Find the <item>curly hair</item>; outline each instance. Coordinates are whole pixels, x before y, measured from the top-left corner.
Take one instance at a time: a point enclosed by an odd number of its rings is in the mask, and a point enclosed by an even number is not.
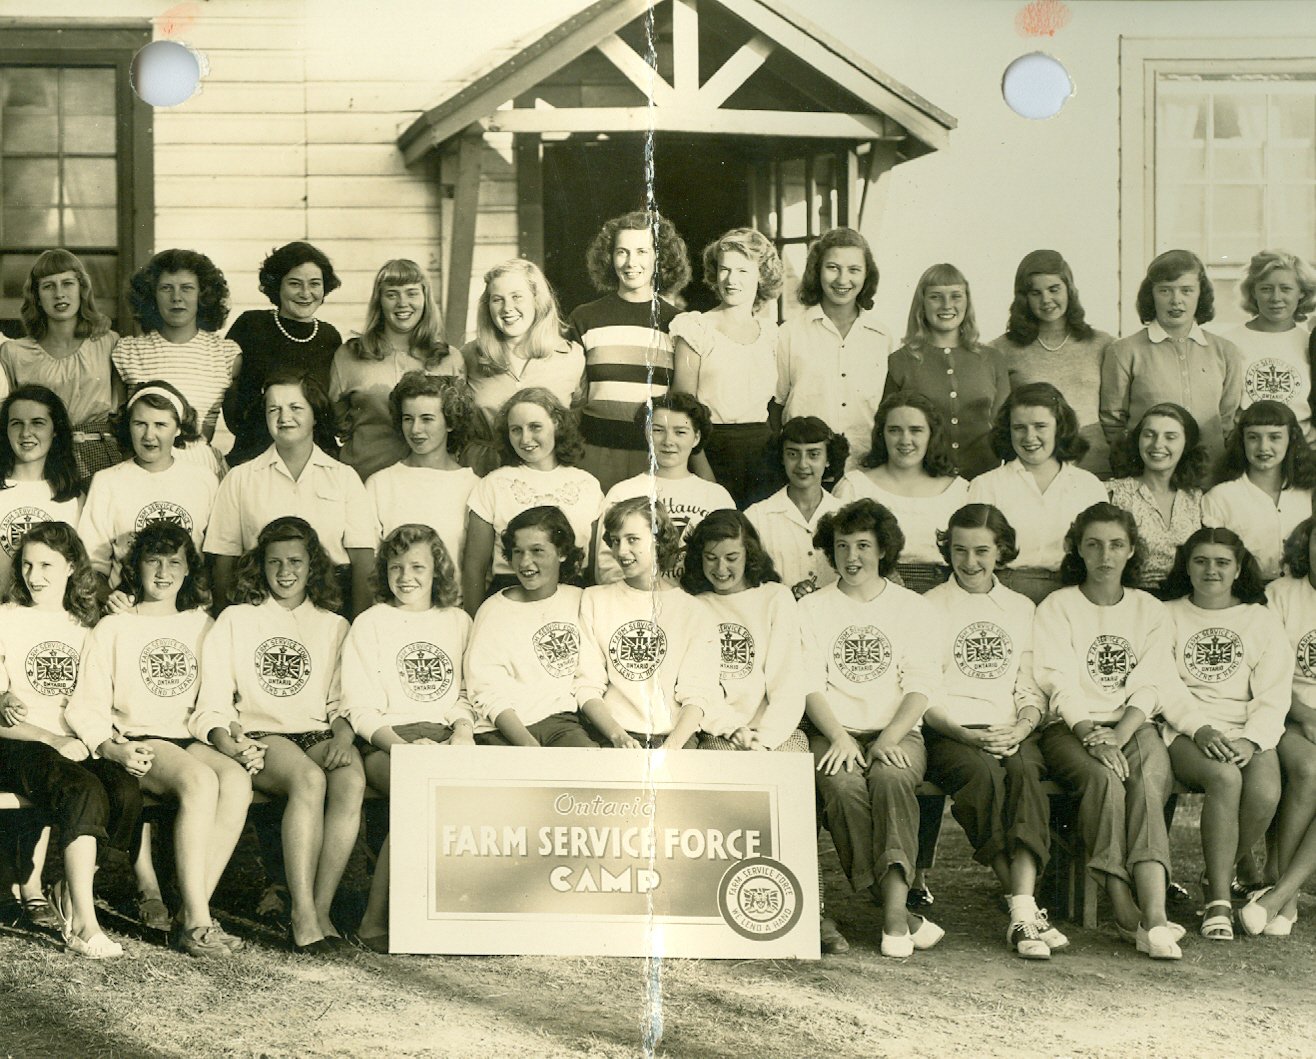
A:
[[[671,221],[656,211],[640,210],[612,218],[604,224],[587,249],[586,264],[591,280],[599,292],[617,291],[619,282],[613,262],[613,256],[618,232],[624,230],[651,231],[655,250],[654,288],[657,293],[682,290],[690,282],[691,270],[686,244]]]
[[[992,423],[991,440],[994,452],[1006,463],[1019,457],[1013,445],[1011,418],[1013,411],[1020,408],[1041,408],[1051,413],[1055,421],[1056,431],[1053,454],[1058,463],[1077,462],[1087,453],[1090,444],[1080,435],[1077,415],[1061,393],[1052,383],[1036,382],[1023,385],[1012,391],[997,413]]]
[[[1208,452],[1202,442],[1200,429],[1195,419],[1188,410],[1173,402],[1161,402],[1147,409],[1132,430],[1128,431],[1112,451],[1112,465],[1118,475],[1125,477],[1138,477],[1144,473],[1145,465],[1140,449],[1140,436],[1148,420],[1154,417],[1170,418],[1178,422],[1184,431],[1184,449],[1179,461],[1171,475],[1169,485],[1172,490],[1201,488],[1205,481],[1209,460]]]
[[[1237,479],[1245,473],[1248,467],[1245,444],[1245,431],[1252,427],[1284,427],[1287,434],[1287,447],[1281,466],[1281,488],[1309,489],[1316,485],[1316,463],[1306,442],[1294,412],[1286,403],[1270,400],[1261,400],[1250,405],[1240,413],[1235,428],[1230,432],[1218,470],[1218,480],[1222,482]]]
[[[667,393],[654,397],[649,402],[639,405],[632,420],[647,435],[651,427],[652,413],[662,410],[683,414],[689,419],[693,428],[698,435],[698,440],[691,450],[692,455],[701,452],[714,429],[710,412],[706,405],[691,394],[670,389]]]
[[[539,359],[570,350],[556,297],[547,279],[537,264],[523,258],[514,258],[494,266],[484,274],[484,288],[477,303],[476,320],[476,340],[463,351],[468,375],[474,378],[486,378],[509,373],[510,350],[516,348],[520,356]],[[490,307],[490,287],[499,277],[521,276],[531,294],[534,313],[533,323],[519,341],[509,341],[493,317]]]
[[[156,290],[162,276],[167,273],[191,272],[197,277],[198,293],[196,324],[201,331],[218,331],[223,325],[229,312],[229,289],[224,275],[206,255],[191,250],[174,248],[158,252],[130,278],[128,289],[129,306],[143,333],[160,331],[164,325],[158,304]]]
[[[784,464],[784,449],[786,445],[804,445],[825,444],[827,462],[823,478],[837,480],[843,475],[850,452],[849,440],[843,433],[835,432],[821,418],[814,416],[800,416],[788,420],[782,427],[772,447]]]
[[[931,400],[922,394],[914,391],[901,391],[884,398],[875,412],[869,451],[860,462],[861,467],[875,468],[885,465],[890,458],[884,435],[887,420],[893,411],[900,408],[912,408],[924,415],[928,428],[928,440],[922,464],[925,473],[934,478],[953,477],[958,474],[943,416]]]
[[[181,448],[200,438],[197,414],[181,391],[171,383],[163,380],[151,380],[134,387],[123,407],[110,415],[110,423],[120,447],[126,452],[134,451],[131,429],[132,408],[139,401],[147,407],[159,411],[167,411],[172,414],[178,427],[178,433],[173,443],[175,448]],[[158,392],[162,390],[173,395],[178,404]]]
[[[621,501],[610,508],[604,516],[604,539],[610,546],[626,519],[634,515],[643,516],[654,535],[654,550],[658,571],[667,571],[676,568],[681,548],[681,532],[672,521],[664,505],[651,496],[640,496]]]
[[[1121,526],[1130,544],[1130,556],[1122,572],[1121,586],[1134,587],[1140,578],[1143,554],[1136,521],[1131,513],[1108,502],[1099,502],[1079,513],[1066,533],[1064,540],[1064,554],[1060,569],[1062,584],[1068,586],[1081,585],[1087,578],[1086,565],[1080,554],[1080,546],[1084,535],[1090,526],[1099,523],[1113,523]]]
[[[948,566],[952,566],[951,551],[954,529],[988,529],[993,535],[998,552],[997,568],[1006,567],[1018,557],[1018,550],[1016,532],[1004,514],[993,505],[982,503],[970,503],[960,508],[950,516],[945,530],[937,530],[936,535],[937,548]]]
[[[565,514],[555,505],[539,505],[520,512],[509,521],[500,538],[504,558],[511,564],[516,533],[521,530],[539,529],[546,534],[562,560],[559,570],[559,582],[567,582],[574,578],[582,568],[586,558],[584,550],[576,544],[575,532]]]
[[[815,306],[823,301],[821,274],[823,259],[829,250],[853,246],[863,252],[865,272],[864,280],[855,302],[864,310],[872,310],[880,277],[878,268],[868,242],[857,230],[847,227],[835,227],[824,233],[810,246],[797,292],[797,299],[803,306]]]
[[[72,426],[65,404],[51,389],[38,384],[25,384],[10,391],[0,404],[0,489],[9,488],[5,483],[12,478],[18,460],[10,441],[8,428],[12,409],[19,400],[42,404],[49,412],[53,430],[52,443],[44,461],[43,476],[50,487],[53,501],[62,502],[74,499],[81,490],[81,482],[73,451]]]
[[[924,299],[928,288],[940,286],[963,286],[965,293],[964,316],[958,330],[961,348],[972,350],[979,348],[979,334],[968,280],[954,264],[940,263],[929,267],[919,279],[911,303],[903,345],[919,350],[925,350],[936,346],[927,323]]]
[[[451,556],[438,534],[432,527],[413,523],[400,525],[387,535],[379,546],[372,578],[374,602],[399,605],[388,584],[388,566],[415,545],[426,545],[431,553],[433,568],[431,591],[431,607],[454,607],[461,596],[455,568]]]
[[[1150,263],[1136,295],[1136,309],[1141,323],[1148,324],[1156,319],[1154,296],[1154,286],[1168,282],[1188,273],[1195,273],[1199,286],[1199,294],[1194,319],[1199,325],[1214,319],[1214,288],[1201,260],[1192,252],[1180,249],[1168,251],[1159,255]]]
[[[339,450],[335,412],[332,404],[318,380],[311,373],[292,370],[281,370],[273,373],[265,380],[261,390],[262,408],[270,390],[276,386],[294,386],[300,389],[312,413],[313,419],[313,442],[329,455],[337,458]]]
[[[1194,549],[1205,544],[1223,545],[1230,549],[1238,566],[1238,572],[1231,591],[1244,604],[1266,604],[1265,583],[1257,561],[1237,534],[1226,527],[1204,527],[1198,529],[1177,547],[1172,568],[1162,584],[1162,598],[1167,601],[1190,596],[1193,591],[1189,570]]]
[[[1300,322],[1305,320],[1316,307],[1316,271],[1301,257],[1284,250],[1263,250],[1252,257],[1245,275],[1240,284],[1239,291],[1242,307],[1255,317],[1260,314],[1256,296],[1256,286],[1273,271],[1288,270],[1293,272],[1299,289],[1299,299],[1294,315],[1294,320]]]
[[[19,313],[26,335],[38,341],[47,334],[49,323],[40,302],[39,289],[41,280],[66,272],[73,272],[77,278],[80,293],[78,318],[74,330],[75,337],[100,337],[110,329],[110,318],[98,310],[88,271],[79,258],[66,249],[58,248],[43,252],[37,257],[24,282]]]
[[[740,540],[744,552],[744,581],[749,588],[756,588],[766,582],[782,582],[770,555],[766,552],[754,527],[742,512],[732,509],[720,509],[711,512],[695,525],[686,539],[680,573],[680,583],[691,596],[716,591],[704,572],[704,552],[719,541]]]
[[[1064,282],[1067,294],[1065,321],[1068,334],[1080,341],[1089,339],[1095,330],[1087,323],[1071,268],[1061,254],[1054,250],[1040,249],[1026,254],[1017,268],[1014,280],[1014,294],[1009,310],[1008,322],[1005,334],[1010,342],[1021,348],[1032,344],[1038,337],[1039,324],[1029,305],[1028,296],[1033,276],[1054,274]]]
[[[282,282],[289,272],[300,265],[310,263],[320,268],[323,283],[322,296],[326,297],[341,286],[341,281],[334,270],[329,258],[314,245],[303,241],[294,241],[272,250],[261,263],[258,275],[258,285],[261,292],[277,307],[281,305],[280,290]]]
[[[729,230],[704,248],[702,256],[704,285],[720,297],[719,276],[722,254],[735,251],[757,265],[758,278],[753,307],[756,312],[765,303],[775,299],[780,293],[783,283],[784,268],[774,244],[754,228],[740,227]]]
[[[1310,560],[1310,544],[1312,532],[1316,527],[1316,517],[1308,517],[1298,524],[1287,536],[1283,545],[1283,565],[1292,577],[1302,579],[1309,578],[1312,568]]]
[[[128,554],[121,565],[121,590],[138,600],[143,598],[144,588],[141,576],[141,564],[148,559],[163,556],[173,556],[182,550],[188,569],[188,574],[176,597],[175,606],[180,611],[209,608],[212,600],[206,568],[189,532],[179,525],[162,521],[148,523],[135,537]]]
[[[323,610],[338,612],[342,602],[336,570],[313,527],[305,520],[296,516],[283,516],[270,521],[261,531],[254,546],[243,554],[237,562],[231,599],[233,603],[259,605],[271,597],[265,571],[266,550],[273,544],[297,540],[304,545],[308,558],[307,596],[315,606]]]
[[[554,455],[559,465],[575,466],[584,455],[585,447],[575,418],[552,392],[542,387],[529,387],[518,391],[505,401],[497,414],[494,430],[504,466],[516,466],[522,462],[511,444],[508,423],[511,409],[518,404],[526,403],[537,405],[549,415],[555,430]]]
[[[456,455],[461,453],[468,439],[473,417],[476,413],[473,395],[469,384],[459,376],[436,376],[420,371],[411,371],[404,374],[389,395],[389,410],[394,427],[404,438],[402,425],[403,405],[408,400],[427,397],[439,399],[447,430],[446,449],[451,454]]]
[[[837,511],[823,516],[813,537],[813,546],[824,553],[833,568],[837,570],[834,549],[836,536],[854,534],[867,531],[873,533],[880,552],[879,574],[885,578],[894,570],[905,545],[905,537],[894,514],[886,507],[868,497],[847,504]]]
[[[421,287],[424,303],[420,318],[407,336],[409,350],[414,354],[419,354],[424,368],[431,372],[447,360],[460,363],[460,353],[443,340],[443,323],[440,310],[434,299],[428,276],[417,263],[409,259],[392,259],[385,262],[375,275],[368,304],[364,331],[344,344],[360,360],[381,361],[391,355],[382,301],[385,289],[415,286]]]
[[[30,590],[22,573],[22,551],[28,544],[41,544],[60,554],[72,567],[65,589],[62,602],[63,609],[84,627],[93,627],[101,617],[97,593],[97,579],[85,548],[74,527],[62,521],[45,521],[32,524],[23,535],[15,554],[15,575],[12,579],[7,594],[9,600],[25,607],[32,607],[34,603]]]

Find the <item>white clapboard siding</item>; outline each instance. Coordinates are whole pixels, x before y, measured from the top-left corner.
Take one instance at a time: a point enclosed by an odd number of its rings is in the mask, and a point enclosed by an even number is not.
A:
[[[155,183],[156,209],[173,211],[190,209],[200,202],[242,203],[243,207],[301,209],[305,206],[308,186],[306,179],[299,175],[264,176],[254,180],[250,175],[193,173],[185,175],[158,176]]]
[[[261,115],[209,113],[200,119],[197,115],[174,112],[158,115],[154,125],[157,146],[207,144],[211,145],[240,144],[261,148],[278,147],[297,143],[304,137],[306,118],[302,113]]]

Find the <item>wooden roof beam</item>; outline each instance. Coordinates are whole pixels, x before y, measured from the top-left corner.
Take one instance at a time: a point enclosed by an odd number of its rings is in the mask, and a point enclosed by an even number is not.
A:
[[[597,48],[628,80],[656,105],[661,106],[674,105],[677,100],[674,90],[652,65],[615,33],[600,41]]]
[[[766,60],[776,49],[776,45],[763,35],[757,34],[744,44],[711,76],[698,93],[699,104],[713,108],[721,107],[755,72],[761,68]]]
[[[693,99],[699,91],[699,23],[697,0],[672,0],[674,67],[673,80],[676,94],[687,100]]]
[[[690,106],[672,107],[580,108],[522,108],[497,111],[478,122],[487,131],[522,133],[627,133],[667,132],[856,140],[861,141],[905,139],[904,129],[893,135],[882,115],[810,112],[712,109]]]

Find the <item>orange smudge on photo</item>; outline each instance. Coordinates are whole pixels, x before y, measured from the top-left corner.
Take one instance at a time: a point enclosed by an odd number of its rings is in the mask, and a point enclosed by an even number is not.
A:
[[[160,35],[164,37],[173,37],[190,29],[196,23],[201,11],[200,5],[190,0],[185,0],[166,9],[159,17],[157,23]]]
[[[1054,36],[1061,29],[1068,25],[1072,16],[1068,7],[1060,0],[1032,0],[1016,14],[1015,25],[1020,35],[1027,37]]]

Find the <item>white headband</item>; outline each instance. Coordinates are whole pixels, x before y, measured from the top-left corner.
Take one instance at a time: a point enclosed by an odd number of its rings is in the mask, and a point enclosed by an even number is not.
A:
[[[180,427],[185,419],[185,410],[183,402],[176,394],[160,386],[154,385],[146,385],[132,395],[130,405],[135,403],[140,399],[147,396],[154,396],[162,398],[169,402],[176,412]]]

